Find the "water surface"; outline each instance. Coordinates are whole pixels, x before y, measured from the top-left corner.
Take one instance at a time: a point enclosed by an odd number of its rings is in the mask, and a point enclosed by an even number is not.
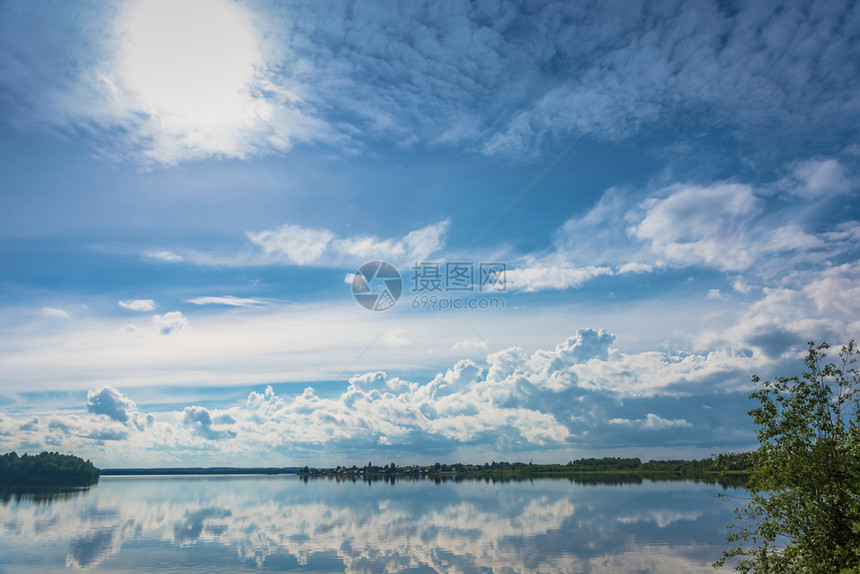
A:
[[[742,496],[743,490],[695,481],[626,480],[618,484],[586,484],[566,479],[537,479],[530,481],[364,481],[305,480],[293,475],[272,476],[104,477],[91,489],[41,494],[3,495],[0,499],[0,573],[67,571],[71,569],[111,572],[238,572],[255,571],[338,572],[644,572],[677,573],[714,572],[710,564],[721,555],[733,505],[717,498],[718,493]]]

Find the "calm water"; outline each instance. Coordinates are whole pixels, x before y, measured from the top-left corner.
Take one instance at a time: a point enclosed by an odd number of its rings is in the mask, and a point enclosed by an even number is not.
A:
[[[717,499],[717,493],[743,495],[743,490],[687,481],[622,484],[582,484],[561,478],[516,482],[453,481],[343,482],[283,475],[216,477],[106,477],[90,490],[40,496],[4,496],[0,503],[0,573],[61,571],[75,569],[110,572],[226,572],[261,571],[340,572],[661,572],[715,572],[709,564],[720,555],[733,504]]]

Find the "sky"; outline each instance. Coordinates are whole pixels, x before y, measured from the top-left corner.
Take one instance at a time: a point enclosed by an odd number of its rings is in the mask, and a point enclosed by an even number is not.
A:
[[[562,462],[581,457],[697,458],[755,446],[750,379],[799,374],[808,340],[845,344],[860,328],[860,138],[860,5],[852,2],[258,2],[210,1],[18,2],[0,4],[0,451],[76,453],[101,466],[331,466],[339,464],[521,461]]]

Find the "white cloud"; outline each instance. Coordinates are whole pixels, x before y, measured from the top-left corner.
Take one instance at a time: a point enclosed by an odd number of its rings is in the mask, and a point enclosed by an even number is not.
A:
[[[411,346],[413,343],[408,337],[405,330],[401,328],[393,327],[388,329],[387,329],[381,339],[387,346],[397,348]]]
[[[402,242],[394,240],[378,240],[374,238],[365,236],[358,236],[358,237],[336,240],[333,246],[335,251],[358,259],[367,260],[384,260],[389,261],[402,259],[406,252],[405,248]]]
[[[334,237],[332,233],[326,230],[320,230],[305,228],[295,225],[286,224],[273,231],[263,231],[258,233],[246,232],[246,236],[254,243],[262,248],[267,255],[284,255],[291,263],[302,265],[316,262],[323,254]]]
[[[506,288],[515,291],[533,292],[551,289],[560,290],[578,287],[587,281],[600,276],[614,274],[610,268],[602,266],[574,267],[565,263],[554,265],[543,263],[535,263],[531,265],[527,264],[521,267],[506,270]]]
[[[416,260],[422,260],[445,247],[445,237],[450,226],[450,220],[446,219],[435,224],[428,225],[423,228],[408,233],[402,240],[405,250],[411,259]]]
[[[342,239],[334,241],[332,247],[341,256],[362,260],[383,260],[396,264],[405,264],[426,259],[430,255],[445,247],[445,237],[450,226],[450,220],[447,219],[410,232],[399,240],[386,239],[382,240],[364,236]]]
[[[451,348],[452,351],[459,352],[468,352],[481,351],[485,352],[490,350],[486,342],[478,339],[469,339],[456,342]]]
[[[591,329],[578,329],[576,335],[569,338],[564,342],[556,346],[555,353],[558,357],[577,363],[584,363],[594,359],[605,361],[609,359],[611,345],[615,342],[616,336],[602,329],[595,331]]]
[[[849,321],[853,318],[860,317],[860,263],[854,262],[832,267],[813,277],[802,289],[803,294],[810,298],[814,303],[819,312],[834,313]]]
[[[445,238],[451,222],[447,219],[410,232],[400,239],[382,239],[362,235],[338,239],[328,230],[306,228],[296,225],[286,224],[277,229],[258,232],[245,232],[248,239],[261,248],[269,258],[265,261],[243,260],[245,264],[277,262],[285,258],[286,262],[298,265],[358,265],[369,260],[382,260],[397,265],[408,265],[417,260],[422,260],[445,246]]]
[[[860,316],[860,291],[856,286],[860,280],[860,264],[853,262],[820,270],[797,271],[779,287],[766,287],[762,289],[762,297],[745,308],[731,325],[715,331],[705,330],[696,336],[697,346],[704,349],[730,348],[755,354],[765,361],[801,356],[808,340],[824,341],[839,345],[854,337],[860,324],[856,317]]]
[[[617,271],[617,274],[634,273],[634,274],[643,273],[649,273],[654,270],[654,266],[650,264],[646,264],[637,262],[628,262],[620,266]]]
[[[167,335],[180,330],[188,324],[188,321],[180,311],[174,311],[159,315],[154,315],[152,321],[155,328],[162,334]]]
[[[751,187],[738,184],[722,184],[711,187],[676,187],[669,190],[668,196],[661,198],[650,198],[643,203],[644,215],[639,222],[630,227],[629,231],[636,238],[649,243],[652,251],[671,262],[686,265],[705,265],[727,270],[739,270],[748,268],[755,260],[755,254],[751,252],[748,236],[752,219],[761,212],[761,201],[755,196]]]
[[[856,253],[860,244],[860,222],[843,221],[830,228],[821,228],[821,214],[835,207],[831,202],[835,189],[844,194],[852,187],[835,160],[815,160],[800,164],[808,173],[758,187],[736,182],[718,182],[708,185],[672,185],[645,192],[637,192],[615,188],[607,190],[596,205],[584,215],[571,218],[555,232],[553,249],[538,259],[526,260],[522,267],[535,266],[548,280],[539,282],[550,288],[563,289],[576,283],[585,270],[617,269],[616,275],[658,272],[674,268],[699,267],[744,273],[745,277],[736,281],[736,291],[749,294],[748,277],[754,276],[757,283],[774,284],[800,266],[823,268],[836,258]],[[814,198],[802,198],[808,185],[820,191]],[[779,212],[772,209],[774,201],[779,203]],[[567,273],[572,281],[563,280]]]
[[[53,318],[64,319],[68,319],[70,316],[68,312],[62,309],[48,307],[44,307],[41,311],[42,315]]]
[[[183,261],[185,258],[171,251],[163,250],[157,250],[155,251],[148,251],[144,253],[144,256],[148,258],[155,259],[167,262],[174,263]]]
[[[707,354],[646,352],[626,354],[614,348],[615,336],[603,330],[582,329],[551,349],[529,353],[515,347],[488,354],[485,361],[458,360],[449,369],[416,382],[389,376],[384,371],[369,371],[351,377],[345,391],[320,396],[310,386],[302,393],[278,394],[268,385],[262,393],[251,391],[245,401],[226,410],[214,410],[194,404],[156,413],[140,413],[132,400],[110,386],[89,391],[86,410],[102,417],[87,417],[72,413],[55,415],[48,424],[32,424],[32,433],[51,433],[53,443],[88,453],[93,441],[122,441],[122,455],[116,450],[111,456],[133,457],[164,448],[205,450],[207,441],[224,441],[231,446],[220,455],[225,459],[244,460],[248,453],[264,449],[299,452],[309,448],[330,454],[360,448],[369,452],[381,445],[420,454],[425,447],[453,452],[462,447],[477,448],[482,452],[508,452],[534,449],[563,452],[573,444],[600,448],[602,436],[616,436],[620,428],[627,428],[633,444],[637,441],[635,430],[690,429],[689,443],[713,439],[715,420],[726,415],[718,412],[694,430],[688,419],[663,417],[651,412],[641,420],[623,417],[644,396],[649,409],[662,397],[671,397],[671,406],[689,395],[691,403],[700,404],[702,394],[717,396],[726,391],[746,389],[749,373],[764,364],[750,355],[712,352]],[[1,428],[29,423],[29,418],[17,417],[0,422]],[[0,435],[0,444],[16,449],[13,437]],[[385,357],[391,350],[380,348]]]
[[[621,418],[615,418],[608,421],[611,424],[615,424],[628,426],[650,430],[660,430],[674,428],[689,428],[693,425],[684,419],[666,419],[652,413],[648,413],[645,419],[637,419],[633,420]]]
[[[244,298],[232,296],[204,296],[185,300],[189,303],[197,305],[217,305],[237,307],[257,307],[268,304],[268,301],[257,298]]]
[[[673,510],[665,510],[655,509],[630,515],[622,516],[617,518],[618,522],[626,524],[633,524],[641,522],[654,522],[658,528],[664,528],[674,523],[681,521],[696,521],[703,515],[702,511],[691,511],[685,512]]]
[[[736,291],[743,294],[748,294],[752,291],[753,287],[747,284],[742,277],[737,277],[732,283],[732,288]]]
[[[141,312],[148,312],[153,310],[157,307],[155,301],[151,299],[139,299],[137,300],[123,300],[117,302],[119,306],[125,309]]]
[[[793,177],[783,181],[782,184],[788,193],[804,199],[816,199],[823,196],[840,195],[849,192],[853,185],[846,175],[843,167],[837,159],[826,159],[824,160],[808,160],[796,163],[793,167]]]

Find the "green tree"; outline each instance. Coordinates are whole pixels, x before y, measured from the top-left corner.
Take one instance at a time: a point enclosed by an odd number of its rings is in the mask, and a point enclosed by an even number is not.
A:
[[[747,488],[751,497],[746,505],[736,510],[736,521],[727,540],[734,545],[715,566],[720,566],[728,559],[736,559],[739,572],[756,574],[798,572],[815,574],[860,573],[860,427],[858,423],[860,396],[860,373],[857,366],[859,352],[853,341],[841,349],[838,361],[832,362],[826,353],[830,345],[810,343],[805,362],[807,369],[800,377],[782,377],[763,382],[755,375],[752,382],[760,387],[751,395],[760,405],[749,412],[758,428],[757,435],[760,445],[753,457],[753,469]]]

